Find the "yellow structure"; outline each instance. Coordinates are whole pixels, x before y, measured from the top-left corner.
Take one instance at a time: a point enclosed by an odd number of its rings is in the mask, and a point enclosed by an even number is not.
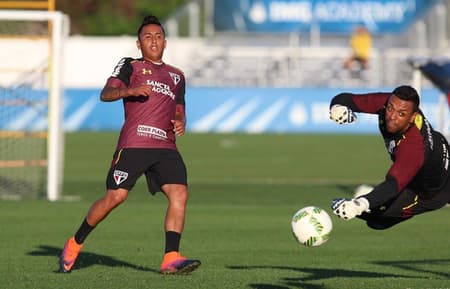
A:
[[[24,1],[18,1],[0,0],[0,9],[28,9],[43,10],[54,11],[55,9],[55,0],[43,1],[39,0],[33,1],[34,0]]]

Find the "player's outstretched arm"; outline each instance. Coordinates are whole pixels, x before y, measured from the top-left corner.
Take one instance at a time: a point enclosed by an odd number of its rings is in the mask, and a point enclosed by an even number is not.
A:
[[[122,98],[134,96],[144,96],[149,97],[151,93],[152,87],[148,85],[142,85],[142,86],[131,88],[119,88],[109,86],[105,86],[102,91],[100,97],[102,101],[108,102],[115,101]]]

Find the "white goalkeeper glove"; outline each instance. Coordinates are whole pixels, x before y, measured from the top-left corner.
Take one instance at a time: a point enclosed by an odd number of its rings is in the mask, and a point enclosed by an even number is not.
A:
[[[363,197],[358,198],[348,199],[342,198],[334,199],[332,203],[332,209],[334,213],[339,217],[345,220],[349,220],[354,218],[360,215],[364,212],[370,212],[369,207],[369,201]]]
[[[330,112],[330,119],[333,120],[339,124],[342,124],[351,123],[357,120],[357,116],[356,115],[351,109],[346,106],[336,104],[331,107]]]

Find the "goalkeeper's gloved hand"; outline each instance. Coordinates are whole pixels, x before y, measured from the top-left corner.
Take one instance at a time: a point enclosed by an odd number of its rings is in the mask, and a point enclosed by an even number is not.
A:
[[[364,212],[370,212],[369,207],[369,201],[363,197],[351,199],[342,198],[334,199],[332,203],[332,209],[334,213],[339,217],[345,220],[349,220],[355,217],[360,215]]]
[[[336,104],[331,107],[330,112],[330,119],[333,120],[339,124],[343,124],[355,122],[357,118],[355,113],[349,108],[346,106]]]

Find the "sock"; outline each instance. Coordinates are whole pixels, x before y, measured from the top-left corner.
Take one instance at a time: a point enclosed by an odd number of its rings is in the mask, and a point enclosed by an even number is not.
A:
[[[85,218],[83,222],[81,225],[75,235],[74,238],[77,244],[82,244],[86,238],[95,227],[92,226],[88,224],[86,219]]]
[[[165,234],[166,240],[165,249],[165,253],[167,253],[173,251],[179,251],[180,240],[181,238],[181,234],[177,232],[173,231],[167,231]]]

